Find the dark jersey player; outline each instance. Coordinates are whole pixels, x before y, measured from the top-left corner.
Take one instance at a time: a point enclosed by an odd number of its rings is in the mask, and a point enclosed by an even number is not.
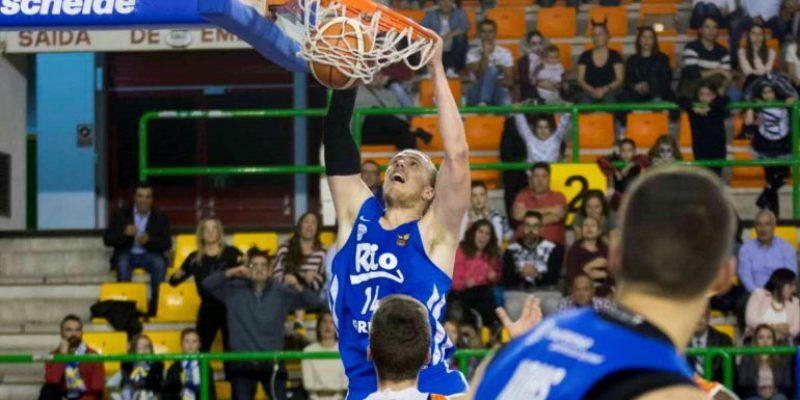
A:
[[[333,261],[329,301],[339,333],[339,348],[348,378],[348,400],[361,400],[377,390],[377,378],[372,364],[367,357],[369,322],[381,299],[392,294],[404,294],[416,299],[426,306],[432,331],[430,345],[431,359],[419,376],[419,391],[452,395],[466,392],[467,384],[462,374],[448,369],[448,359],[454,350],[443,328],[445,299],[450,287],[460,224],[469,204],[470,185],[468,148],[461,119],[448,85],[441,59],[441,41],[436,46],[428,68],[433,78],[444,157],[438,172],[428,156],[416,150],[404,150],[390,160],[383,189],[386,208],[382,207],[360,177],[360,157],[349,130],[356,91],[337,91],[333,94],[325,123],[323,139],[327,178],[333,198],[338,223],[337,254]]]
[[[505,323],[517,338],[491,360],[471,395],[476,399],[618,400],[705,399],[706,395],[693,382],[692,373],[681,354],[686,347],[698,319],[705,309],[710,295],[726,289],[735,269],[735,260],[732,256],[735,223],[731,204],[718,178],[703,170],[691,168],[666,168],[650,173],[639,181],[626,197],[622,215],[621,238],[610,248],[610,263],[618,283],[618,302],[612,310],[598,312],[588,309],[569,312],[544,320],[533,329],[527,329],[537,318],[522,318],[513,324],[501,313]]]

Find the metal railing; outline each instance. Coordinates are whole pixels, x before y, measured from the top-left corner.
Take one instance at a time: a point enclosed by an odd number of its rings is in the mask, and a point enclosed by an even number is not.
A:
[[[148,164],[148,138],[150,122],[156,120],[177,119],[272,118],[308,117],[324,117],[326,109],[266,109],[256,110],[165,111],[153,111],[145,113],[139,120],[139,177],[142,181],[152,176],[244,175],[283,174],[321,174],[325,169],[320,165],[268,165],[216,167],[212,166],[153,167]],[[572,163],[580,163],[580,136],[578,118],[580,112],[653,111],[679,110],[678,104],[664,102],[648,103],[533,105],[466,107],[459,108],[462,114],[495,114],[553,112],[570,113],[571,120]],[[792,214],[795,219],[800,218],[800,149],[798,140],[800,133],[800,101],[791,106],[792,159],[768,160],[718,160],[682,161],[675,164],[710,167],[781,166],[791,167],[792,185]],[[360,146],[362,134],[362,116],[402,114],[409,115],[430,115],[438,113],[434,107],[424,108],[363,108],[354,110],[354,139]],[[524,170],[531,167],[527,162],[500,162],[496,163],[473,163],[470,168],[478,170]],[[738,102],[729,104],[729,109],[787,107],[784,102]]]

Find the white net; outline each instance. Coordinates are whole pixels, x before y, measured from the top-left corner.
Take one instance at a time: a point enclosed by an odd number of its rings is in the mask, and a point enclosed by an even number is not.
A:
[[[396,24],[389,24],[381,19],[390,17],[378,9],[370,13],[366,13],[354,7],[348,8],[348,4],[332,0],[329,4],[323,5],[322,0],[301,0],[304,29],[300,56],[308,61],[333,66],[349,78],[360,80],[365,83],[371,82],[375,73],[389,65],[402,61],[413,70],[417,70],[426,65],[431,56],[435,42],[432,37],[422,35],[409,24],[398,29]]]

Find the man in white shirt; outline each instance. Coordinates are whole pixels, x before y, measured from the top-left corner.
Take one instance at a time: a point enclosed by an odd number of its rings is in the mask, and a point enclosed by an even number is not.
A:
[[[372,318],[370,325],[368,357],[373,361],[378,379],[378,391],[368,396],[366,400],[446,400],[445,396],[418,392],[418,373],[430,360],[430,346],[431,328],[425,306],[414,298],[403,295],[391,295],[381,300]]]
[[[731,33],[730,38],[731,54],[737,54],[740,39],[743,32],[749,30],[751,26],[758,25],[766,27],[770,29],[772,33],[771,37],[779,39],[782,43],[790,22],[783,20],[780,15],[782,0],[741,0],[742,15],[731,20]],[[738,60],[734,56],[732,62],[736,65]]]
[[[467,93],[467,105],[507,105],[512,103],[509,89],[513,84],[513,74],[512,70],[514,63],[512,54],[508,49],[496,45],[497,24],[489,19],[484,19],[478,26],[481,42],[480,46],[471,48],[467,54],[466,63],[472,77],[472,83]]]

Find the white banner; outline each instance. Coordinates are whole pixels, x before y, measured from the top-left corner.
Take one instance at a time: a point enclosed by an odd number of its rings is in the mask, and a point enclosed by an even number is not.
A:
[[[223,29],[208,27],[207,28],[169,29],[95,30],[34,30],[7,32],[0,32],[0,52],[11,53],[74,52],[112,52],[135,51],[192,50],[225,49],[242,49],[249,48],[248,44]]]

